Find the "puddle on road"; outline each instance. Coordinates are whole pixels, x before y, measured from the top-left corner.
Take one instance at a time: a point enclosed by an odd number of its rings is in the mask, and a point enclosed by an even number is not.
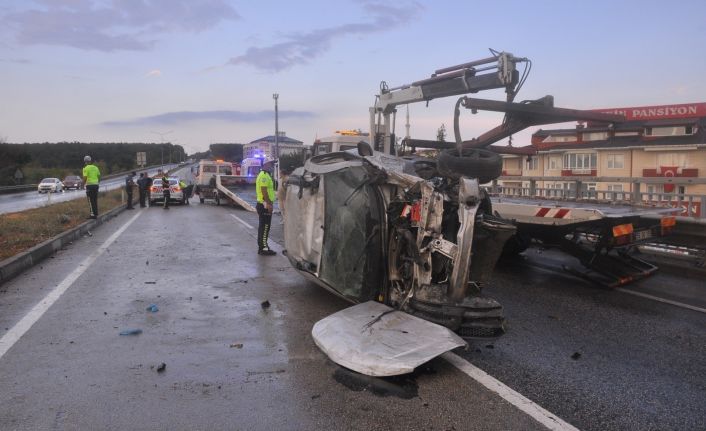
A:
[[[403,399],[410,399],[418,397],[418,390],[417,377],[427,374],[432,374],[436,372],[429,364],[417,368],[413,373],[399,376],[385,377],[374,377],[365,375],[340,367],[334,372],[333,377],[336,381],[349,389],[357,392],[362,391],[368,391],[377,396],[384,397],[392,396]]]

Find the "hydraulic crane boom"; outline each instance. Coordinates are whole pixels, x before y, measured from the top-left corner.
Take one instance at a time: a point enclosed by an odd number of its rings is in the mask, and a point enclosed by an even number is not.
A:
[[[511,53],[501,52],[491,57],[436,70],[430,78],[393,88],[388,88],[386,83],[382,81],[380,94],[377,96],[375,106],[370,108],[370,128],[373,138],[373,142],[376,148],[388,154],[394,154],[394,119],[397,106],[410,103],[433,100],[437,98],[474,93],[484,90],[506,88],[507,101],[512,101],[521,81],[516,66],[518,62],[529,62],[526,58],[514,57]]]

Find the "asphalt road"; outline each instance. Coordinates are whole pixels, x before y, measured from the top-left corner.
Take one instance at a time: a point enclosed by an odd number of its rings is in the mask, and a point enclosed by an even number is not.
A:
[[[0,287],[0,330],[6,330],[0,348],[27,322],[25,317],[50,291],[65,290],[56,301],[27,328],[0,358],[0,429],[344,429],[466,430],[547,429],[543,425],[439,357],[409,376],[396,379],[369,379],[349,373],[332,363],[316,348],[309,334],[314,322],[348,305],[297,275],[283,256],[263,257],[256,255],[256,214],[192,199],[192,205],[127,211],[47,261]],[[576,428],[584,430],[663,430],[706,429],[706,314],[618,291],[600,290],[551,267],[565,263],[564,256],[530,250],[526,259],[502,264],[487,292],[505,304],[509,333],[494,342],[474,342],[469,351],[456,353]],[[630,288],[658,294],[668,289],[670,297],[697,305],[704,299],[702,281],[661,273]],[[281,226],[275,216],[270,246],[280,250]],[[125,329],[142,329],[141,335],[119,336]],[[155,314],[145,309],[152,303],[160,308]]]

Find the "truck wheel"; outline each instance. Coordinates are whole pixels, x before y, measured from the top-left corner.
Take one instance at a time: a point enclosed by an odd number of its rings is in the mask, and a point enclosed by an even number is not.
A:
[[[201,204],[203,204],[205,200],[203,197],[200,197],[199,200]]]
[[[531,238],[525,235],[516,233],[516,234],[509,238],[506,242],[503,248],[502,253],[502,257],[513,257],[518,255],[528,249],[531,243]]]
[[[480,184],[483,184],[494,180],[502,174],[502,159],[500,155],[489,150],[472,148],[473,149],[463,149],[461,154],[455,149],[442,151],[439,156],[437,165],[439,174],[455,179],[465,176],[469,178],[477,178]]]

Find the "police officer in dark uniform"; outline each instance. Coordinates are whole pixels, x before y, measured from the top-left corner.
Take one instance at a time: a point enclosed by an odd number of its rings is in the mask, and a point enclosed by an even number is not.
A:
[[[138,190],[140,207],[143,208],[146,206],[146,200],[148,188],[149,180],[145,173],[140,173],[140,177],[137,181]]]
[[[134,208],[132,204],[133,194],[134,189],[135,185],[134,177],[136,174],[135,172],[131,172],[126,178],[125,182],[125,186],[127,197],[127,205],[126,209],[133,210]]]

